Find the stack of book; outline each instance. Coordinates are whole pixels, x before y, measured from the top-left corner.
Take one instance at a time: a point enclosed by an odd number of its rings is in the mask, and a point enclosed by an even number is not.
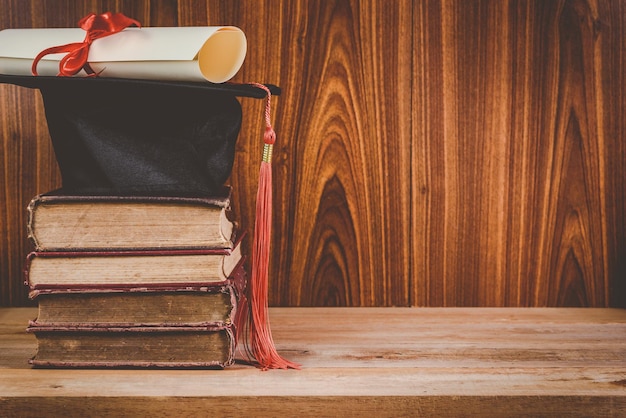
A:
[[[179,197],[84,196],[66,195],[59,191],[36,196],[29,204],[28,235],[35,248],[27,257],[26,283],[30,288],[30,297],[38,302],[38,316],[27,328],[37,337],[38,351],[30,363],[39,367],[166,367],[221,368],[233,363],[237,341],[238,321],[244,320],[246,303],[244,294],[247,278],[240,244],[243,237],[228,216],[231,188],[225,187],[218,195],[207,198]]]

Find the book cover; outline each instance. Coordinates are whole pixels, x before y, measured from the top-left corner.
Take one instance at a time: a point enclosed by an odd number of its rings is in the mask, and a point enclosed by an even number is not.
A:
[[[233,248],[234,223],[229,219],[231,188],[225,185],[217,194],[204,197],[158,196],[83,195],[69,194],[60,189],[33,197],[28,206],[27,234],[36,251],[114,250],[175,248],[183,249],[200,248]]]

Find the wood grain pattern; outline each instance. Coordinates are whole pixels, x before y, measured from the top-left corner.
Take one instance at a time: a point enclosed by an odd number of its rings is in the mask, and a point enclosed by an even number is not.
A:
[[[401,29],[411,24],[405,2],[307,2],[287,14],[307,18],[283,32],[284,41],[275,43],[270,40],[264,43],[284,45],[278,58],[289,73],[278,74],[278,80],[288,76],[284,95],[279,100],[278,132],[282,132],[275,168],[279,182],[276,186],[277,218],[275,247],[277,276],[273,282],[274,302],[296,305],[353,306],[409,305],[409,245],[408,225],[410,185],[404,180],[410,169],[408,148],[410,85],[410,39]],[[253,153],[246,165],[255,169],[257,156]],[[298,39],[297,49],[288,46],[291,39]],[[246,68],[263,68],[263,59],[257,64]],[[385,8],[394,10],[386,14],[381,11]]]
[[[270,291],[272,305],[327,306],[626,306],[626,198],[625,91],[626,9],[620,0],[491,1],[485,0],[369,1],[221,1],[142,0],[137,2],[93,0],[83,2],[0,0],[0,29],[15,27],[72,27],[86,12],[117,11],[135,17],[147,26],[231,24],[241,27],[248,37],[249,53],[236,81],[272,82],[283,87],[283,95],[274,99],[274,124],[279,136],[274,155],[274,229]],[[35,91],[0,85],[1,170],[0,177],[0,305],[27,304],[20,273],[28,246],[25,236],[25,206],[31,197],[61,184],[49,141],[41,100]],[[261,148],[263,102],[245,99],[244,118],[231,183],[237,191],[234,212],[245,225],[252,226]]]
[[[615,51],[624,51],[624,43],[605,33],[624,26],[623,7],[615,2],[553,2],[496,2],[478,1],[460,2],[447,1],[420,3],[414,13],[415,62],[413,79],[419,80],[413,102],[413,142],[415,150],[412,167],[420,167],[412,185],[414,199],[412,237],[427,237],[414,248],[417,275],[413,299],[417,305],[440,306],[606,306],[610,301],[623,304],[625,269],[617,254],[624,254],[623,238],[625,225],[616,213],[623,213],[624,193],[613,181],[624,176],[623,131],[623,55],[618,59]],[[606,135],[607,128],[616,135]]]
[[[37,350],[34,336],[24,332],[24,324],[36,314],[35,308],[0,308],[0,409],[7,416],[40,416],[50,410],[67,412],[69,416],[97,415],[132,416],[205,416],[209,410],[213,416],[233,415],[233,410],[248,416],[275,416],[277,411],[286,416],[394,416],[477,416],[484,417],[621,416],[626,404],[626,311],[617,309],[431,308],[274,308],[270,310],[277,350],[304,365],[302,370],[276,370],[264,372],[246,364],[237,364],[223,371],[166,370],[32,370],[26,360]]]

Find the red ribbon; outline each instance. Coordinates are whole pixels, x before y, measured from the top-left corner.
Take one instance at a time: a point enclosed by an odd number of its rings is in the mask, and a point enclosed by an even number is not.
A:
[[[120,13],[113,14],[109,12],[98,15],[93,13],[86,16],[78,22],[80,27],[87,32],[84,41],[79,43],[72,43],[48,48],[40,52],[34,60],[31,69],[33,75],[37,76],[37,66],[40,60],[45,56],[51,54],[68,52],[60,61],[58,76],[72,76],[84,69],[89,75],[95,75],[95,73],[90,67],[87,61],[90,46],[94,40],[101,38],[120,32],[126,28],[133,25],[141,27],[139,22]]]

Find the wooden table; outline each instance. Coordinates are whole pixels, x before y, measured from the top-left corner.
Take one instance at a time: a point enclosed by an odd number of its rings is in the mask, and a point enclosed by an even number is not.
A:
[[[626,416],[626,310],[611,309],[501,308],[276,308],[271,310],[272,326],[279,351],[287,357],[304,365],[302,370],[261,371],[253,367],[239,364],[225,370],[55,370],[31,369],[27,361],[36,351],[35,337],[24,332],[28,320],[36,317],[36,310],[29,308],[0,308],[0,416],[43,416],[50,414],[65,416],[360,416],[472,416]]]

